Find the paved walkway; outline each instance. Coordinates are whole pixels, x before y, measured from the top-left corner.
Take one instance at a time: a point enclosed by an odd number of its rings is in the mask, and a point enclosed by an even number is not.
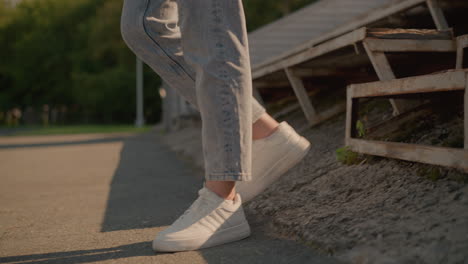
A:
[[[290,241],[266,235],[261,224],[253,223],[253,234],[250,238],[231,244],[204,250],[171,254],[155,254],[151,249],[151,241],[156,233],[169,224],[187,208],[195,198],[202,183],[202,174],[180,159],[163,145],[155,132],[141,134],[107,134],[23,137],[0,137],[0,263],[202,263],[336,263],[328,258],[320,257],[308,248]]]

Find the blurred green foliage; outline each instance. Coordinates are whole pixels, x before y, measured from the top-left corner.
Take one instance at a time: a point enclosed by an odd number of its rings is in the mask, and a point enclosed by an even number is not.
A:
[[[5,0],[0,0],[0,113],[16,107],[23,109],[33,107],[37,112],[41,111],[43,105],[48,104],[50,108],[67,106],[67,123],[126,123],[133,122],[135,114],[135,57],[122,40],[120,33],[120,17],[122,0],[22,0],[14,9]],[[307,0],[272,1],[268,0],[245,0],[244,4],[249,31],[255,29],[313,1]],[[157,122],[160,118],[161,100],[157,91],[160,84],[160,78],[145,66],[145,119],[149,122]]]
[[[22,1],[16,8],[10,9],[3,5],[1,17],[9,17],[0,23],[0,86],[2,90],[0,94],[0,111],[5,111],[14,107],[24,108],[30,106],[41,112],[42,105],[47,104],[51,107],[65,105],[68,109],[68,122],[73,123],[93,122],[102,123],[110,123],[133,122],[135,110],[135,57],[127,48],[120,36],[120,23],[121,1],[107,0],[34,0],[32,1]],[[147,68],[145,99],[145,114],[148,121],[153,122],[159,120],[160,100],[156,88],[161,81]]]
[[[364,124],[361,120],[358,120],[356,123],[356,129],[358,133],[358,137],[360,137],[361,138],[365,136],[366,132]]]

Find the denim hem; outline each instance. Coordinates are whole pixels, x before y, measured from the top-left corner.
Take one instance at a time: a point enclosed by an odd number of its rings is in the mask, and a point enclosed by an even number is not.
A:
[[[207,175],[206,176],[206,180],[213,181],[251,181],[251,174],[249,173],[236,173],[232,174],[218,173],[211,173]]]

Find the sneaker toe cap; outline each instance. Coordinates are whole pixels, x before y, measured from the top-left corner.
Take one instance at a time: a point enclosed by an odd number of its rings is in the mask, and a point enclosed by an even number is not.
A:
[[[196,235],[191,232],[171,232],[167,229],[158,233],[152,243],[152,247],[154,251],[161,252],[175,252],[180,251],[191,250],[201,245],[201,241],[206,241],[206,234],[200,235],[201,234]]]
[[[152,247],[154,251],[164,252],[166,251],[170,251],[170,250],[167,246],[167,242],[169,239],[168,234],[168,230],[166,229],[164,230],[159,232],[154,239],[152,243]]]

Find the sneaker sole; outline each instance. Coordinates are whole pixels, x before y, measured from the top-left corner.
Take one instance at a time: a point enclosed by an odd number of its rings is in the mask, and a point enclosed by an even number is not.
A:
[[[170,240],[165,242],[158,245],[153,241],[153,250],[157,252],[170,252],[189,251],[212,247],[224,244],[233,242],[244,239],[250,236],[251,232],[250,227],[246,221],[245,223],[218,231],[207,240],[203,242],[200,238],[187,239],[183,240]]]

